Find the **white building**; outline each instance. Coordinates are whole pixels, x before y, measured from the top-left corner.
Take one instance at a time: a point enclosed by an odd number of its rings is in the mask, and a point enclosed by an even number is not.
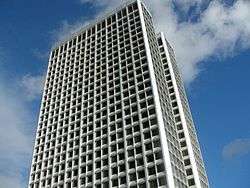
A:
[[[59,44],[51,52],[46,80],[41,107],[31,168],[29,184],[29,188],[50,188],[101,187],[148,188],[161,187],[177,188],[194,187],[208,187],[208,184],[196,136],[187,103],[182,83],[177,81],[179,75],[174,71],[175,65],[168,44],[165,40],[158,46],[158,39],[155,31],[151,15],[140,0],[127,1],[127,2],[112,12],[81,30],[66,41]],[[166,54],[169,68],[171,63],[171,79],[174,87],[170,87],[164,64],[165,60],[161,58],[162,52]],[[177,107],[173,106],[175,102],[173,98],[172,89],[176,98]],[[183,128],[179,128],[178,118],[180,119]],[[179,116],[174,112],[178,109]],[[193,171],[189,175],[189,169]],[[182,145],[185,140],[186,146]],[[184,155],[187,150],[188,156]],[[184,163],[189,160],[190,164]],[[185,104],[181,100],[185,100]]]
[[[203,161],[195,129],[190,109],[188,103],[183,82],[176,63],[174,51],[166,39],[163,33],[158,34],[158,41],[162,62],[164,69],[168,87],[168,91],[170,96],[172,108],[174,116],[176,126],[178,131],[178,135],[182,153],[187,176],[188,182],[189,187],[208,188],[209,185]]]

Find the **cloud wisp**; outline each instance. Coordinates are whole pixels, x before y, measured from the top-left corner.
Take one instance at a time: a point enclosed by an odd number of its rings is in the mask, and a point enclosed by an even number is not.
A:
[[[25,75],[21,80],[20,85],[23,89],[27,100],[30,101],[31,101],[37,98],[41,95],[43,87],[45,80],[45,76],[43,75],[37,75],[33,76],[29,75]]]
[[[219,0],[212,1],[208,0],[186,0],[182,1],[170,0],[144,0],[145,4],[149,7],[155,21],[157,30],[165,32],[168,39],[174,47],[179,65],[183,74],[184,81],[188,84],[192,82],[196,78],[200,71],[199,64],[210,58],[215,58],[219,59],[234,56],[238,51],[250,48],[250,22],[248,21],[250,16],[250,2],[243,0],[234,1],[232,5],[227,5],[223,0],[219,1]],[[75,23],[69,24],[66,20],[58,30],[54,31],[54,38],[58,41],[63,40],[71,34],[92,21],[83,19]],[[121,4],[122,0],[79,0],[83,5],[95,7],[101,10],[96,17],[102,15],[109,10]],[[181,14],[186,19],[180,19]],[[193,17],[196,17],[195,21],[191,21]],[[190,13],[191,9],[195,10]]]
[[[76,23],[71,24],[67,21],[66,20],[62,21],[60,26],[59,28],[54,30],[50,32],[52,41],[52,47],[54,47],[60,42],[65,40],[71,36],[73,34],[77,32],[82,28],[90,23],[90,20],[83,19],[79,19]]]
[[[30,163],[32,150],[33,146],[34,127],[36,126],[37,116],[30,109],[30,105],[32,100],[39,96],[41,92],[40,87],[42,84],[42,77],[38,77],[26,76],[21,79],[17,79],[13,80],[6,76],[2,66],[3,60],[0,63],[0,134],[0,187],[7,188],[22,188],[27,186],[27,176],[26,172],[28,172]]]
[[[1,80],[0,83],[0,147],[0,184],[5,188],[19,188],[24,187],[22,179],[25,178],[22,174],[23,169],[27,169],[30,156],[31,152],[32,144],[29,130],[32,123],[31,116],[22,100],[18,95],[21,93],[13,87],[6,86],[6,81]]]
[[[222,153],[223,159],[224,159],[228,160],[233,159],[237,157],[246,155],[250,153],[250,138],[246,139],[237,139],[228,144],[229,145],[224,146]]]

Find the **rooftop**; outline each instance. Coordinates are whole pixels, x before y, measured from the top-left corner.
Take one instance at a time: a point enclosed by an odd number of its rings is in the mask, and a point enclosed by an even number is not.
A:
[[[125,0],[121,5],[114,9],[110,11],[111,10],[107,10],[103,15],[98,17],[93,21],[85,26],[84,26],[77,31],[72,34],[64,39],[64,40],[58,42],[52,47],[51,51],[56,49],[60,46],[64,44],[73,39],[88,29],[89,29],[94,26],[98,23],[104,20],[110,16],[111,16],[125,7],[136,2],[141,2],[141,0]]]

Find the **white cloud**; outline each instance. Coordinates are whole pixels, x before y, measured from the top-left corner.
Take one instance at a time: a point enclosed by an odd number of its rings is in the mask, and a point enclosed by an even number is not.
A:
[[[1,187],[8,188],[15,187],[25,187],[23,180],[23,170],[29,168],[29,160],[31,156],[31,149],[33,144],[31,137],[31,125],[35,126],[34,116],[28,111],[27,104],[24,103],[24,99],[20,97],[21,92],[17,88],[16,86],[8,84],[6,80],[1,79],[0,82],[0,155],[0,183]]]
[[[40,60],[45,61],[47,61],[49,57],[49,51],[45,51],[45,53],[43,50],[43,52],[36,48],[37,49],[33,49],[32,52],[34,56]]]
[[[80,2],[84,4],[86,3],[90,3],[94,5],[95,6],[100,6],[98,7],[102,6],[107,9],[107,8],[111,8],[116,6],[118,5],[123,1],[121,0],[80,0]]]
[[[18,178],[14,177],[2,176],[0,174],[0,182],[2,187],[3,185],[3,188],[22,188],[26,186],[27,185],[22,185],[22,181],[21,183]]]
[[[189,14],[188,13],[192,7],[193,10],[194,8],[197,14],[199,10],[200,11],[201,8],[203,4],[204,4],[208,1],[211,1],[209,0],[180,0],[182,1],[178,0],[172,0],[172,1],[181,12],[185,14]]]
[[[67,21],[62,21],[62,22],[59,28],[52,31],[51,34],[51,35],[53,46],[56,46],[58,42],[64,41],[66,39],[70,37],[71,37],[72,34],[78,31],[85,26],[88,25],[89,21],[90,20],[82,19],[73,24],[71,24]]]
[[[232,159],[239,156],[245,155],[249,153],[250,153],[250,139],[236,139],[227,145],[223,148],[222,155],[224,159]]]
[[[240,0],[236,2],[231,6],[227,7],[218,1],[212,1],[206,9],[201,12],[197,22],[192,22],[188,21],[182,22],[177,22],[178,16],[171,5],[168,1],[155,0],[148,3],[157,24],[156,25],[158,29],[165,32],[169,41],[173,44],[176,54],[178,62],[183,72],[184,80],[188,83],[195,79],[198,73],[199,73],[198,64],[210,57],[223,57],[232,56],[235,52],[236,43],[241,45],[238,47],[248,48],[250,40],[250,23],[248,19],[250,16],[250,2]],[[188,5],[192,6],[192,2]]]
[[[37,75],[33,76],[29,75],[25,75],[21,80],[20,86],[23,88],[25,95],[26,99],[30,101],[35,99],[41,95],[45,79],[45,76],[43,75]]]
[[[34,97],[38,95],[38,90],[35,90],[41,86],[40,82],[38,78],[29,76],[25,76],[25,78],[13,80],[6,75],[2,65],[5,61],[4,55],[5,54],[1,53],[0,62],[0,187],[7,188],[18,188],[27,187],[27,181],[26,183],[27,176],[26,172],[29,171],[31,156],[33,145],[33,131],[36,126],[37,116],[30,111],[29,106],[27,99],[34,99]]]
[[[250,1],[240,0],[236,1],[230,6],[224,4],[222,0],[216,0],[212,1],[208,0],[185,0],[181,1],[173,0],[144,0],[153,15],[158,31],[162,31],[165,32],[168,39],[175,49],[177,60],[183,74],[184,80],[186,83],[190,83],[196,78],[200,71],[198,65],[209,58],[224,58],[233,56],[240,50],[249,48],[250,44],[250,24],[249,20],[250,14]],[[97,7],[104,11],[99,11],[97,17],[104,14],[108,10],[118,6],[123,1],[119,0],[79,0],[85,5]],[[74,24],[64,23],[58,31],[54,32],[57,39],[63,40],[67,36],[73,32],[82,28],[82,25],[86,25],[86,20],[82,20]],[[183,20],[179,20],[179,15],[176,11],[176,7],[188,18]],[[195,22],[189,21],[194,15],[198,18]],[[195,7],[195,11],[190,15],[190,9]]]

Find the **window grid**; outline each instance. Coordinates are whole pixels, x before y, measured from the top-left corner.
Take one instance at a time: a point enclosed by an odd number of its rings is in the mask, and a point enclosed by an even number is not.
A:
[[[159,52],[160,50],[161,60],[163,64],[165,75],[167,82],[168,90],[170,94],[171,103],[173,110],[175,123],[178,131],[178,136],[181,147],[187,178],[189,187],[195,186],[196,184],[193,174],[192,166],[190,162],[190,154],[189,154],[185,136],[182,124],[182,121],[180,117],[180,110],[178,104],[177,105],[176,92],[180,93],[181,100],[183,107],[185,116],[185,120],[187,123],[190,137],[194,154],[195,159],[198,167],[197,171],[198,170],[202,187],[208,187],[208,181],[206,176],[205,169],[202,158],[197,137],[192,118],[190,110],[188,105],[187,98],[185,92],[184,85],[180,76],[177,65],[175,61],[174,52],[172,48],[167,41],[165,41],[167,45],[168,49],[164,48],[162,40],[166,40],[158,36]],[[178,89],[178,91],[175,90],[173,84],[173,78],[170,72],[169,63],[172,65],[175,78]],[[169,62],[167,58],[166,53],[168,53],[170,57],[170,62]]]

